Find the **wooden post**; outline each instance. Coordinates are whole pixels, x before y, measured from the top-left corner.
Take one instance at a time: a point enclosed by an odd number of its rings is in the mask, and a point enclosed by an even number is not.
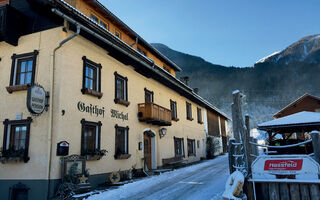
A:
[[[279,186],[278,188],[279,184],[277,183],[269,183],[269,199],[272,200],[278,200],[280,199],[279,192]]]
[[[311,134],[312,141],[314,153],[314,157],[317,163],[318,162],[320,165],[320,145],[319,141],[320,143],[319,132],[317,131],[312,131]]]
[[[308,185],[306,184],[300,184],[300,189],[301,199],[306,200],[310,200],[309,191]]]
[[[291,199],[294,200],[300,200],[299,184],[295,183],[290,183],[289,188],[290,186],[290,191]]]
[[[262,195],[263,199],[264,200],[269,200],[269,183],[260,183],[261,185],[262,194],[256,194],[259,195],[261,197]]]
[[[246,114],[245,119],[246,130],[245,133],[243,135],[244,146],[245,160],[246,168],[249,176],[251,173],[251,167],[252,159],[250,155],[251,151],[251,144],[249,143],[250,137],[250,125],[249,116],[247,115]]]
[[[230,174],[231,174],[236,170],[233,167],[234,164],[235,166],[235,159],[233,155],[234,155],[235,151],[234,152],[234,147],[233,143],[235,142],[235,138],[229,138],[228,151],[229,167]]]
[[[240,139],[242,138],[243,140],[244,130],[244,129],[241,105],[241,99],[242,95],[239,90],[233,92],[233,97],[232,112],[233,132],[236,144],[237,143],[244,142]],[[235,160],[235,165],[239,166],[240,164],[241,166],[244,158],[240,158],[240,157]],[[240,150],[240,146],[238,145],[237,145],[234,150],[234,154],[238,155],[242,153]]]
[[[281,200],[290,200],[290,196],[288,184],[286,183],[280,183],[279,186],[280,186],[279,190],[280,192],[280,196]]]
[[[310,194],[311,200],[318,200],[320,196],[319,185],[317,184],[310,184]]]

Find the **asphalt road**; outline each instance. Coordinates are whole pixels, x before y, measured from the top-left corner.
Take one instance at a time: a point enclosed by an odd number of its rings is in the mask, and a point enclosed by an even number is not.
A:
[[[228,167],[228,157],[225,155],[216,158],[212,160],[208,160],[201,163],[162,174],[158,176],[152,176],[136,182],[122,186],[117,189],[106,191],[100,194],[89,197],[88,200],[124,199],[141,200],[139,199],[148,200],[162,199],[165,200],[189,199],[204,200],[208,199],[215,200],[222,199],[221,196],[224,190],[226,180],[229,174]]]

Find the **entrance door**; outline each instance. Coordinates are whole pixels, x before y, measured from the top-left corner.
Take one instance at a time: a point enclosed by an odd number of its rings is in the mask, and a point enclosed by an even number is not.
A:
[[[151,151],[151,138],[148,134],[144,133],[144,154],[145,164],[147,165],[148,169],[151,169],[151,160],[152,162],[151,158],[152,160]]]

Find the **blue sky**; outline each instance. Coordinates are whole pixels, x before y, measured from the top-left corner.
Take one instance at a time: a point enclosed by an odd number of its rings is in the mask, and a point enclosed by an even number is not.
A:
[[[165,44],[171,48],[176,50],[201,57],[210,62],[227,66],[235,66],[242,67],[251,66],[258,60],[276,51],[280,51],[294,42],[305,36],[320,33],[320,27],[319,23],[320,15],[320,0],[100,0],[105,6],[147,41],[150,43],[156,42]]]

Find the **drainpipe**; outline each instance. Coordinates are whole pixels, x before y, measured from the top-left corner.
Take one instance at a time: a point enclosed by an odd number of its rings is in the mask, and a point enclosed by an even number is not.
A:
[[[130,46],[132,47],[136,44],[138,44],[138,37],[136,37],[136,41],[132,44]]]
[[[49,114],[50,115],[49,122],[48,139],[49,143],[48,148],[48,167],[47,176],[48,180],[47,195],[47,199],[49,199],[50,186],[50,182],[51,174],[50,175],[51,169],[52,149],[52,144],[53,124],[53,105],[54,87],[55,81],[54,76],[56,53],[56,51],[62,47],[65,43],[69,41],[75,37],[79,35],[81,27],[77,24],[75,24],[77,27],[77,31],[73,34],[59,43],[59,46],[57,47],[53,50],[52,61],[52,68],[50,80],[51,81],[50,92],[51,90],[50,100],[51,104]]]

